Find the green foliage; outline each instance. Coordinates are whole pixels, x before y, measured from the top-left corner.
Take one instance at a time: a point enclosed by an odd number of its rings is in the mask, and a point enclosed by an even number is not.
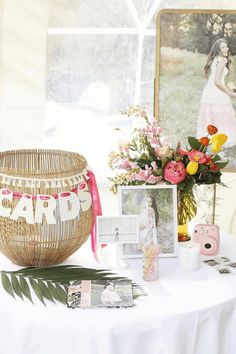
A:
[[[229,161],[223,161],[225,162],[221,161],[223,162],[215,162],[215,164],[218,168],[222,169],[227,166],[228,162]]]
[[[53,302],[57,301],[66,304],[67,300],[67,292],[70,281],[92,280],[111,279],[121,279],[123,278],[105,270],[98,270],[89,268],[85,268],[73,265],[63,265],[59,266],[56,266],[44,268],[23,268],[16,271],[1,271],[1,275],[2,285],[6,292],[15,298],[15,294],[22,299],[26,298],[33,303],[31,292],[33,291],[41,302],[46,306],[45,299]],[[138,297],[146,294],[139,285],[132,283],[133,288],[134,298]]]
[[[191,148],[197,150],[199,150],[201,147],[201,145],[198,140],[194,137],[188,137],[188,142]]]
[[[207,168],[207,166],[202,164],[201,163],[198,167],[198,173],[200,174],[204,172]]]
[[[189,51],[196,51],[199,53],[208,54],[213,43],[220,38],[226,38],[230,45],[232,54],[236,54],[235,46],[236,38],[235,30],[233,31],[235,20],[235,15],[215,13],[211,14],[196,14],[192,13],[186,14],[176,13],[169,14],[164,12],[161,16],[161,30],[162,34],[161,39],[161,46],[183,49],[187,49]]]

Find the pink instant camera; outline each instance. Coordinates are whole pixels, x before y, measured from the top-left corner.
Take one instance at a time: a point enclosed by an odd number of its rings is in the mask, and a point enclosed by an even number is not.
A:
[[[200,254],[203,255],[215,255],[218,253],[220,244],[219,226],[214,224],[198,224],[196,225],[195,225],[191,239],[194,242],[196,242],[200,244]]]

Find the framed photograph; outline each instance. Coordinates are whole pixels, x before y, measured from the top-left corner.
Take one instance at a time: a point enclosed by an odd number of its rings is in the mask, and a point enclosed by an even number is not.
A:
[[[98,243],[124,243],[128,244],[130,243],[134,243],[138,241],[138,219],[137,215],[128,215],[124,216],[114,216],[116,217],[98,216],[97,219],[97,232],[98,236],[97,237]]]
[[[236,106],[236,33],[235,29],[236,17],[236,10],[194,10],[187,9],[175,10],[161,10],[157,17],[156,71],[155,90],[155,116],[172,144],[177,144],[180,140],[183,148],[187,145],[187,139],[188,135],[199,137],[207,136],[206,127],[210,124],[216,126],[219,132],[229,135],[221,156],[230,161],[224,171],[236,171],[236,118],[235,114]]]
[[[160,256],[167,257],[176,256],[178,238],[177,231],[177,199],[176,186],[168,185],[163,185],[147,186],[121,186],[118,191],[119,195],[119,207],[121,215],[132,215],[134,214],[138,216],[138,227],[139,231],[138,236],[138,242],[130,244],[122,243],[122,254],[124,258],[135,258],[142,257],[142,247],[151,245],[152,243],[160,246]]]

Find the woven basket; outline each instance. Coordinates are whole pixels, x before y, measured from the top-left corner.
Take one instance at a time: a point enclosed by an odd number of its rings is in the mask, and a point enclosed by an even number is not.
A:
[[[58,215],[58,208],[56,208],[55,213],[56,224],[48,224],[44,217],[41,224],[31,224],[27,223],[25,218],[21,217],[15,220],[6,217],[0,216],[0,250],[11,260],[18,265],[38,267],[42,267],[60,263],[73,253],[87,240],[91,230],[92,224],[92,206],[87,211],[80,211],[80,217],[62,222]],[[56,195],[62,192],[67,192],[77,188],[78,184],[82,177],[86,184],[85,176],[87,164],[83,156],[75,153],[57,150],[15,150],[0,153],[0,189],[5,188],[16,194],[27,194],[34,196],[39,194],[46,195]],[[19,201],[19,198],[13,198],[14,201],[2,200],[3,207],[14,208]],[[36,197],[32,201],[34,213],[35,211]]]

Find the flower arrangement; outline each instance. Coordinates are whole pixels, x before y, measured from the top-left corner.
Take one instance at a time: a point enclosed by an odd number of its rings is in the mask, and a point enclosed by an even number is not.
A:
[[[227,165],[228,161],[223,161],[218,154],[224,144],[227,140],[227,136],[222,133],[218,133],[218,128],[212,125],[208,125],[206,135],[198,139],[192,136],[188,137],[188,146],[184,151],[181,147],[179,142],[176,148],[171,147],[167,138],[162,134],[162,130],[157,124],[155,118],[150,119],[142,106],[131,107],[128,111],[122,113],[127,116],[136,119],[143,120],[144,126],[133,128],[131,140],[124,144],[120,144],[118,152],[111,152],[109,156],[109,160],[108,164],[115,173],[114,177],[109,178],[111,185],[111,190],[116,193],[118,185],[138,185],[142,184],[151,185],[162,183],[176,184],[179,191],[187,192],[192,190],[193,185],[221,183],[221,169]]]

